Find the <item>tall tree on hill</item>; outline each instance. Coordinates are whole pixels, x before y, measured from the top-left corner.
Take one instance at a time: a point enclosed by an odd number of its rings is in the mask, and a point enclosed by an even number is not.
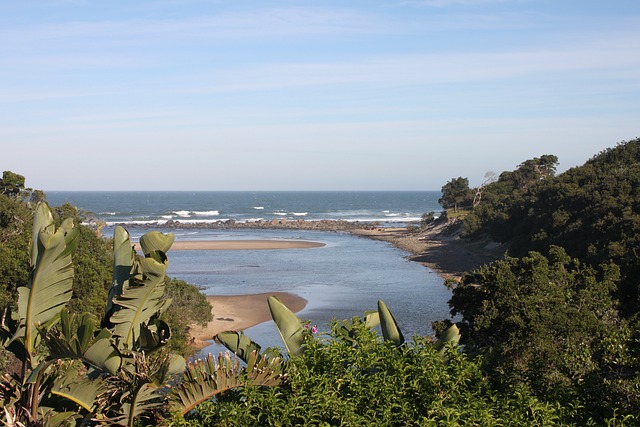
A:
[[[459,177],[457,178],[453,178],[449,181],[441,188],[442,196],[438,201],[445,209],[453,208],[456,212],[460,206],[472,200],[473,196],[471,189],[469,187],[469,183],[468,178]]]
[[[24,176],[14,173],[10,171],[4,171],[2,177],[0,180],[0,193],[7,196],[12,197],[17,197],[24,188],[25,180]]]

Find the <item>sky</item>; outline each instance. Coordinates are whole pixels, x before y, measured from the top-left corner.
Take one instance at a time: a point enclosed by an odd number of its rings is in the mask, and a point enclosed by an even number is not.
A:
[[[640,136],[640,0],[424,0],[278,1],[152,0],[128,1],[60,0],[4,0],[0,2],[0,168],[24,175],[29,188],[56,190],[437,190],[452,177],[468,177],[472,186],[482,182],[486,173],[515,169],[523,161],[546,154],[559,156],[559,172],[581,164],[604,149]]]

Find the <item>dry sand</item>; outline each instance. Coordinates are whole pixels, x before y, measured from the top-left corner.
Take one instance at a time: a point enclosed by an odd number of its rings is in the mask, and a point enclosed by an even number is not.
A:
[[[459,238],[460,226],[460,221],[454,220],[446,223],[435,223],[425,229],[412,231],[406,228],[378,228],[357,230],[351,231],[354,234],[373,239],[385,241],[400,249],[405,250],[413,255],[409,258],[428,267],[445,279],[459,280],[462,273],[472,270],[501,258],[504,254],[505,248],[494,242],[487,240],[470,241]]]
[[[308,301],[298,296],[284,292],[266,293],[235,296],[208,296],[207,298],[211,305],[214,318],[206,327],[195,326],[190,329],[193,345],[197,347],[202,348],[219,333],[225,331],[240,331],[271,319],[267,298],[272,295],[276,296],[289,308],[295,312],[302,310]]]

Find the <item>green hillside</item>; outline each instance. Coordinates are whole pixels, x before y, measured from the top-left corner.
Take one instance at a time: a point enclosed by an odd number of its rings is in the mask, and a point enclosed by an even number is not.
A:
[[[584,413],[600,418],[616,407],[636,414],[640,409],[640,279],[640,139],[635,139],[601,152],[583,165],[554,176],[557,158],[548,155],[526,161],[513,171],[502,173],[497,180],[479,189],[471,189],[467,202],[471,205],[470,197],[475,194],[472,210],[464,219],[463,236],[470,239],[489,236],[509,248],[505,259],[464,275],[461,282],[453,285],[452,313],[462,315],[461,327],[470,353],[483,355],[496,382],[502,387],[523,386],[543,399],[584,406]]]

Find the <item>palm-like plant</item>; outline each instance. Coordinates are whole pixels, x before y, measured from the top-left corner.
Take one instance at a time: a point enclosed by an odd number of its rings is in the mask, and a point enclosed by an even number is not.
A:
[[[5,424],[82,425],[90,421],[131,426],[136,418],[166,403],[169,379],[185,369],[183,357],[160,350],[170,338],[170,328],[159,317],[171,302],[165,295],[167,259],[166,255],[175,237],[157,232],[146,233],[139,241],[144,255],[137,254],[124,227],[116,227],[114,234],[114,273],[105,316],[100,323],[92,314],[72,314],[64,307],[72,297],[73,266],[72,258],[77,242],[78,231],[68,219],[56,230],[47,204],[38,204],[34,219],[29,286],[19,289],[18,312],[3,316],[0,334],[1,343],[22,362],[21,370],[12,375],[6,374],[0,380],[0,398],[5,408]],[[246,368],[228,364],[202,366],[193,363],[187,370],[182,384],[175,388],[173,402],[176,409],[190,405],[189,401],[175,397],[188,394],[202,400],[230,388],[252,383],[263,385],[276,385],[281,377],[281,363],[277,360],[266,360],[256,358],[255,362]]]

